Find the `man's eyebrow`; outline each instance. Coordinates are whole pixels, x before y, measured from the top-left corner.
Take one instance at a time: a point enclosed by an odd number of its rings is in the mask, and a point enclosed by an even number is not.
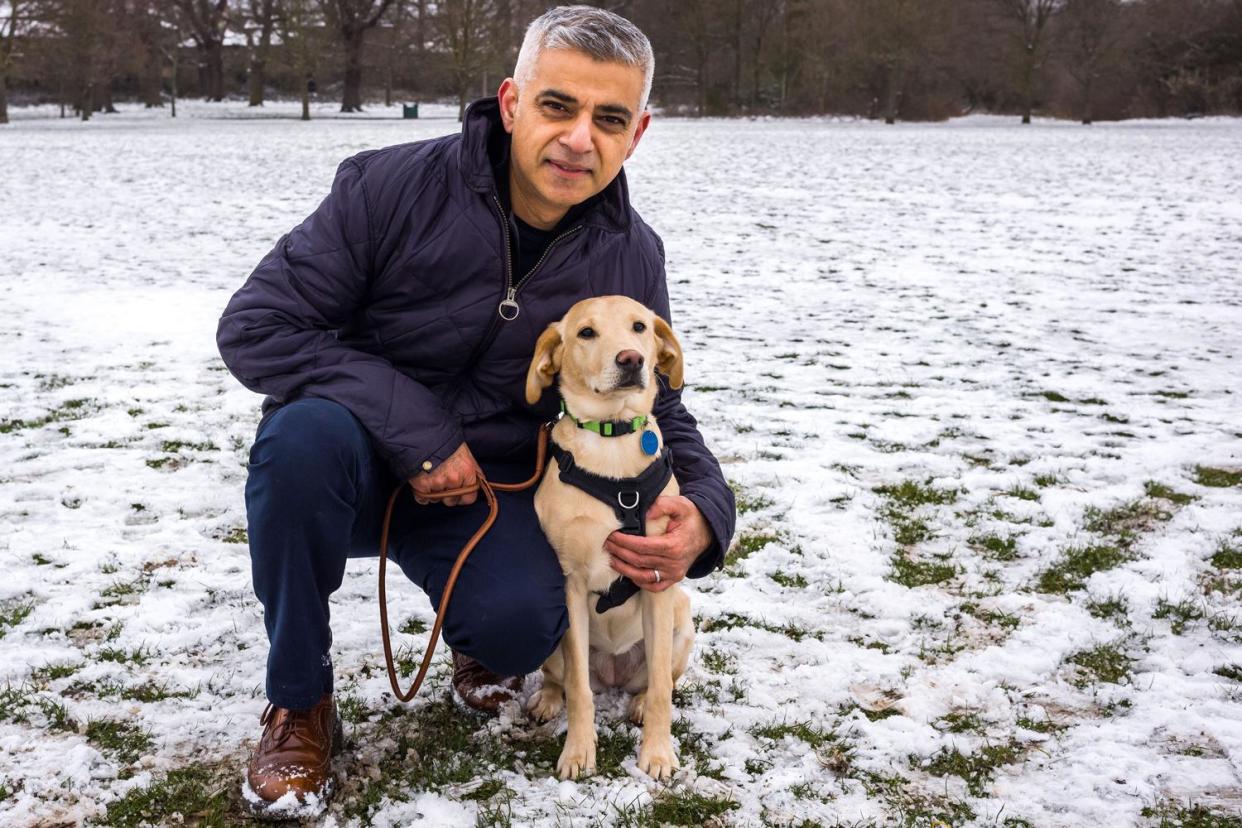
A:
[[[598,113],[620,116],[627,120],[632,119],[634,113],[627,107],[620,104],[601,104],[595,108]],[[575,105],[579,103],[578,99],[571,95],[562,91],[554,89],[546,89],[539,92],[538,98],[549,97],[568,105]]]

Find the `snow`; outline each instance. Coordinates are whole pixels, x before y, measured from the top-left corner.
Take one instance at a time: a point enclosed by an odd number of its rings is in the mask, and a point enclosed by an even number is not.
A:
[[[731,613],[763,623],[699,632],[680,715],[718,761],[719,781],[684,755],[675,788],[736,799],[731,824],[892,824],[903,811],[874,781],[892,775],[933,809],[964,802],[983,826],[1016,817],[1038,826],[1143,825],[1142,807],[1195,801],[1223,813],[1242,810],[1242,685],[1215,670],[1242,666],[1240,590],[1210,588],[1219,543],[1242,547],[1242,488],[1199,485],[1193,467],[1242,468],[1242,409],[1238,389],[1242,308],[1242,122],[1230,119],[1078,125],[973,117],[941,125],[883,125],[839,120],[656,120],[627,166],[635,206],[665,239],[676,327],[688,357],[686,401],[731,478],[759,502],[738,527],[779,537],[725,573],[689,585],[700,628]],[[37,705],[0,722],[0,824],[101,820],[109,803],[174,768],[221,762],[237,781],[259,730],[266,643],[244,543],[227,542],[244,520],[245,461],[261,402],[224,372],[214,345],[215,322],[227,299],[270,247],[324,197],[338,162],[356,151],[455,131],[455,108],[424,105],[424,120],[401,121],[390,108],[339,118],[326,101],[304,125],[295,104],[271,104],[256,116],[242,104],[182,102],[177,119],[132,108],[82,124],[47,107],[14,110],[0,133],[0,300],[14,324],[0,330],[0,422],[26,422],[0,435],[0,614],[28,605],[30,614],[0,632],[0,683],[64,705],[73,724],[57,730]],[[619,819],[617,808],[661,795],[628,758],[622,776],[566,782],[508,767],[485,775],[505,781],[515,824]],[[1033,583],[1067,548],[1101,542],[1085,512],[1142,499],[1147,480],[1196,497],[1140,531],[1128,562],[1088,576],[1081,591],[1044,594]],[[391,704],[376,627],[373,560],[354,560],[332,606],[338,680],[374,712]],[[920,509],[932,534],[912,554],[958,568],[947,582],[910,588],[891,580],[896,544],[875,488],[908,480],[961,491],[954,503]],[[473,825],[480,805],[451,790],[410,790],[379,803],[372,824]],[[1013,742],[1022,748],[974,793],[958,775],[933,775],[926,763],[948,747],[969,754]],[[87,721],[118,718],[150,732],[152,746],[130,767],[85,737]],[[1071,654],[1115,642],[1134,660],[1127,679],[1078,686]],[[836,733],[847,760],[792,735],[768,738],[755,729],[802,722]],[[393,618],[432,618],[426,601],[413,587],[390,594]],[[1176,634],[1158,606],[1184,598],[1208,615]],[[196,695],[148,702],[99,689],[150,684]],[[988,533],[1017,538],[1013,560],[988,558],[971,539]],[[442,660],[415,704],[441,700],[447,683]],[[345,792],[321,816],[322,825],[351,825]],[[1125,597],[1123,616],[1093,617],[1087,602]],[[973,713],[983,732],[951,732],[945,716]],[[505,736],[529,725],[512,709],[488,731]],[[600,722],[621,716],[623,701],[602,697]],[[52,664],[73,667],[72,675],[41,679],[33,673]],[[1014,628],[978,620],[985,611],[1016,617]]]

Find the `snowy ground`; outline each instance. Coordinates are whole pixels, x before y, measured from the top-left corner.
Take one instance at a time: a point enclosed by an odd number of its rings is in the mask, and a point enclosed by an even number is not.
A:
[[[740,534],[726,571],[692,586],[700,638],[678,700],[682,774],[664,790],[639,775],[621,698],[603,699],[601,774],[577,785],[552,779],[561,724],[535,728],[515,711],[489,724],[456,715],[447,699],[443,657],[414,707],[394,705],[382,670],[372,561],[354,561],[334,602],[335,655],[351,748],[336,766],[343,790],[320,824],[608,824],[1129,826],[1242,825],[1242,279],[1242,122],[1214,121],[1024,128],[989,117],[929,126],[817,121],[657,121],[628,167],[636,206],[665,239],[677,326],[688,354],[688,402],[741,494]],[[0,825],[235,820],[241,768],[258,730],[266,639],[250,583],[241,492],[259,401],[225,372],[212,340],[219,311],[262,255],[324,195],[339,159],[359,150],[456,130],[452,110],[423,110],[442,119],[243,120],[245,106],[185,104],[177,121],[134,110],[82,124],[23,109],[0,132],[0,300],[10,321],[0,339]],[[409,585],[390,600],[409,631],[432,618],[426,600]],[[407,660],[426,638],[405,634]]]

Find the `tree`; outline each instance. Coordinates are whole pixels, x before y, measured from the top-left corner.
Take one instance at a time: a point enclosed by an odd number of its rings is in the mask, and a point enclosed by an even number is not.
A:
[[[19,0],[10,0],[7,18],[0,18],[0,124],[8,124],[7,96],[8,78],[19,56],[16,46],[19,35],[23,36],[28,32],[31,22],[29,3],[24,3]]]
[[[436,22],[441,42],[450,55],[453,81],[459,104],[458,120],[463,118],[469,91],[483,63],[483,51],[488,41],[489,19],[493,10],[490,0],[444,0],[437,4]]]
[[[1090,125],[1093,120],[1094,93],[1105,67],[1112,61],[1122,28],[1120,18],[1122,10],[1120,0],[1067,0],[1062,17],[1065,24],[1064,49],[1066,69],[1078,85],[1080,93],[1080,115],[1083,125]]]
[[[176,0],[176,4],[200,53],[199,71],[200,83],[200,92],[207,101],[223,101],[224,95],[223,44],[229,19],[228,0]]]
[[[990,0],[995,9],[1007,24],[1013,41],[1017,47],[1019,93],[1022,101],[1022,124],[1030,124],[1036,95],[1036,78],[1047,53],[1049,21],[1061,8],[1063,0]]]
[[[345,49],[345,62],[344,85],[341,112],[362,112],[361,99],[362,58],[365,35],[368,30],[376,26],[394,0],[321,0],[323,12],[330,25],[339,30]]]
[[[249,107],[263,106],[266,81],[266,66],[269,58],[272,36],[274,30],[277,0],[248,0],[244,10],[243,25],[250,55],[248,75]]]
[[[311,0],[282,0],[281,7],[282,13],[279,19],[281,38],[299,84],[301,101],[301,120],[310,121],[309,95],[315,67],[313,56],[316,50],[315,34],[321,22]]]

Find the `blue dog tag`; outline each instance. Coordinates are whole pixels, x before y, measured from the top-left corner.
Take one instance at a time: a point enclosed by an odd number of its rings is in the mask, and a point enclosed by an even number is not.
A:
[[[640,439],[641,443],[641,447],[644,453],[650,456],[654,456],[659,449],[659,440],[654,432],[650,430],[644,430]]]

